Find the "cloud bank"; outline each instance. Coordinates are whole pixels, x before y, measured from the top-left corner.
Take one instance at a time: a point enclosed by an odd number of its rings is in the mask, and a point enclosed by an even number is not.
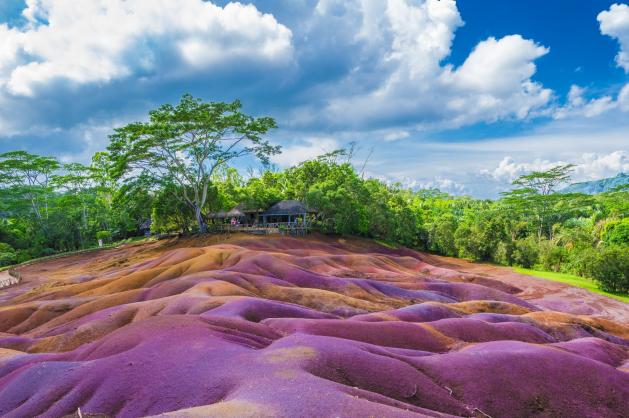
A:
[[[80,7],[72,0],[26,0],[20,15],[0,24],[0,150],[20,148],[86,162],[91,153],[104,147],[112,127],[146,117],[147,110],[178,99],[185,91],[209,100],[242,99],[247,112],[275,116],[281,128],[273,134],[273,142],[284,145],[285,152],[273,161],[287,167],[355,140],[364,151],[376,148],[369,165],[374,176],[441,187],[455,193],[478,193],[503,187],[508,178],[495,170],[518,170],[573,158],[585,164],[584,154],[594,151],[612,167],[625,167],[608,155],[627,147],[616,138],[600,145],[609,129],[629,129],[621,122],[629,110],[629,83],[604,90],[574,84],[565,98],[539,80],[538,67],[554,46],[542,44],[524,33],[509,33],[477,39],[455,60],[452,56],[456,35],[466,25],[455,0],[295,0],[253,1],[251,5],[221,0],[109,0],[81,0]],[[629,6],[616,3],[596,16],[601,34],[613,38],[620,46],[614,62],[623,73],[629,73]],[[589,135],[587,140],[571,141],[568,134],[550,144],[559,148],[549,149],[539,131],[492,142],[490,134],[467,138],[465,132],[507,126],[541,126]],[[570,155],[561,150],[570,142]],[[464,181],[469,174],[477,186]],[[610,169],[590,172],[613,174]]]

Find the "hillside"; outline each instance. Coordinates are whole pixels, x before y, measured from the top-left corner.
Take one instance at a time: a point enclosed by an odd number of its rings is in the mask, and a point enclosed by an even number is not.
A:
[[[429,417],[622,416],[629,408],[629,309],[626,304],[564,285],[515,274],[505,269],[381,246],[370,241],[322,237],[298,238],[234,236],[220,243],[217,238],[158,241],[38,263],[21,268],[23,283],[0,292],[0,415],[10,417],[38,416],[55,417],[77,413],[127,417],[152,416],[190,417],[343,416]]]
[[[562,193],[573,193],[596,194],[601,193],[615,189],[617,187],[629,184],[629,174],[620,173],[614,177],[585,182],[573,183],[561,190]]]

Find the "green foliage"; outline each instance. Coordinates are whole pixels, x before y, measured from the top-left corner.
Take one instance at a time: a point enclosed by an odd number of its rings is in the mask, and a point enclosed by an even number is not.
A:
[[[192,221],[194,214],[186,203],[176,198],[178,186],[172,183],[170,183],[156,193],[152,200],[152,213],[144,219],[151,219],[151,231],[154,233],[165,233],[174,231],[189,232],[191,228]]]
[[[567,261],[567,250],[565,247],[557,245],[555,242],[547,240],[542,240],[538,243],[539,253],[539,262],[543,269],[547,271],[551,271],[560,272],[562,265]]]
[[[210,188],[215,170],[233,160],[252,155],[267,164],[270,156],[279,152],[279,148],[263,139],[263,135],[276,126],[275,120],[268,117],[255,118],[241,112],[241,102],[204,102],[186,93],[176,106],[168,104],[149,112],[149,122],[137,122],[115,129],[115,133],[110,136],[109,157],[112,163],[111,172],[115,178],[132,178],[142,174],[155,180],[154,188],[174,183],[179,194],[172,196],[188,205],[194,213],[200,231],[205,231],[205,218],[202,213],[210,195]]]
[[[457,253],[457,249],[454,236],[457,228],[456,218],[452,213],[447,213],[439,216],[431,222],[427,224],[428,238],[427,248],[432,251],[449,256],[455,256]]]
[[[529,275],[563,283],[582,288],[592,292],[598,293],[624,302],[629,303],[629,295],[624,295],[617,293],[609,293],[604,291],[599,288],[595,281],[588,278],[565,273],[548,272],[539,270],[524,269],[518,267],[514,267],[513,270],[522,274]]]
[[[13,247],[6,243],[0,242],[0,267],[11,265],[16,263],[17,255]]]
[[[515,247],[514,243],[509,241],[500,241],[496,246],[496,250],[494,254],[493,261],[499,264],[506,265],[513,265],[514,261],[513,254],[514,256]]]
[[[620,220],[613,220],[606,223],[603,229],[602,234],[602,240],[606,243],[612,245],[629,245],[629,218],[624,218]]]
[[[537,264],[539,257],[539,247],[536,241],[533,237],[528,237],[523,239],[519,239],[514,242],[514,248],[512,258],[515,265],[525,268],[530,268],[536,264]]]
[[[629,293],[629,247],[625,246],[609,246],[601,249],[589,262],[587,272],[589,276],[598,282],[603,290],[610,292],[625,293]]]
[[[95,153],[90,166],[73,163],[61,164],[55,158],[38,156],[21,151],[0,154],[0,264],[10,264],[49,254],[92,247],[100,239],[107,242],[140,236],[150,220],[153,233],[203,231],[207,222],[218,222],[210,213],[230,210],[238,205],[242,209],[263,210],[284,199],[297,199],[318,211],[310,223],[322,233],[351,234],[446,255],[517,266],[542,268],[555,274],[574,274],[595,279],[603,289],[628,293],[626,276],[629,239],[629,189],[616,189],[592,196],[575,193],[556,193],[559,186],[569,180],[571,165],[558,166],[546,171],[526,174],[515,180],[513,189],[495,201],[452,196],[437,190],[411,190],[375,179],[366,179],[352,165],[353,145],[347,150],[337,150],[281,171],[269,168],[269,157],[280,151],[263,138],[276,124],[271,118],[255,118],[242,113],[240,103],[204,102],[186,94],[176,106],[166,105],[152,111],[147,122],[130,124],[114,131],[107,152]],[[247,161],[261,160],[261,170],[256,176],[251,169],[245,177],[229,164],[245,156]]]
[[[498,244],[506,239],[506,224],[499,212],[490,209],[488,204],[483,202],[467,210],[454,234],[455,244],[461,257],[468,258],[479,261],[487,261],[492,259],[497,251]]]
[[[101,240],[104,242],[110,242],[111,240],[111,232],[109,231],[104,230],[102,231],[98,231],[96,234],[96,238],[97,240]]]
[[[570,164],[566,165],[560,165],[543,172],[535,171],[518,177],[513,183],[516,188],[503,194],[505,203],[509,206],[511,211],[526,219],[535,229],[540,240],[543,236],[549,239],[553,239],[553,225],[557,222],[570,217],[570,212],[576,209],[572,205],[575,199],[574,195],[563,195],[555,192],[558,186],[568,181],[570,177],[570,173],[574,166]],[[582,200],[587,197],[579,195]]]

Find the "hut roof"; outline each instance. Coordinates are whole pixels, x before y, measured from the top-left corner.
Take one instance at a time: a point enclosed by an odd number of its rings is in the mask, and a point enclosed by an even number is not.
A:
[[[240,211],[244,214],[251,213],[259,213],[263,212],[263,209],[258,209],[250,207],[248,207],[245,203],[241,203],[234,208]]]
[[[239,205],[228,211],[222,210],[221,210],[217,212],[214,212],[210,214],[210,218],[217,219],[219,219],[237,217],[235,218],[247,216],[245,214],[246,211],[242,209],[241,205]]]
[[[244,217],[245,215],[246,214],[237,207],[239,206],[235,207],[226,213],[226,217]]]
[[[314,210],[309,209],[306,205],[299,201],[295,200],[284,200],[277,203],[263,213],[263,215],[296,215],[315,212]]]
[[[209,216],[211,217],[209,218],[215,219],[226,218],[227,216],[226,212],[223,210],[219,210],[221,211],[211,213]]]

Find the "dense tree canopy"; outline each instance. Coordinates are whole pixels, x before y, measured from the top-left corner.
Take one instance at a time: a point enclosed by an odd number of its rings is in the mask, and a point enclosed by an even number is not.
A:
[[[263,139],[263,135],[276,126],[275,120],[268,117],[255,118],[241,112],[241,104],[238,100],[231,103],[217,102],[206,103],[186,93],[177,106],[167,104],[151,112],[149,121],[132,123],[118,129],[110,136],[109,157],[113,165],[113,175],[118,178],[148,174],[163,186],[169,187],[173,197],[187,204],[193,212],[200,230],[205,232],[205,222],[202,212],[208,199],[210,187],[215,170],[235,159],[252,154],[266,164],[270,155],[279,153],[279,148]],[[178,187],[166,186],[171,183]]]
[[[605,290],[629,293],[629,189],[622,188],[593,196],[557,193],[558,186],[568,181],[572,166],[566,165],[524,175],[514,182],[514,188],[495,201],[448,195],[437,190],[413,190],[362,176],[352,164],[353,149],[335,151],[281,171],[274,170],[264,164],[269,156],[280,151],[262,137],[276,125],[272,119],[247,116],[240,111],[240,103],[205,103],[186,95],[178,106],[166,105],[151,113],[149,122],[131,124],[116,130],[107,151],[96,153],[89,167],[74,163],[62,164],[55,159],[18,151],[0,154],[0,267],[44,255],[94,246],[99,239],[108,242],[143,235],[142,226],[150,225],[154,233],[198,233],[217,221],[208,214],[238,206],[250,209],[265,209],[283,199],[298,199],[319,211],[312,227],[324,233],[359,235],[445,255],[576,274],[595,279]],[[259,173],[241,174],[228,163],[247,154],[263,162]]]

